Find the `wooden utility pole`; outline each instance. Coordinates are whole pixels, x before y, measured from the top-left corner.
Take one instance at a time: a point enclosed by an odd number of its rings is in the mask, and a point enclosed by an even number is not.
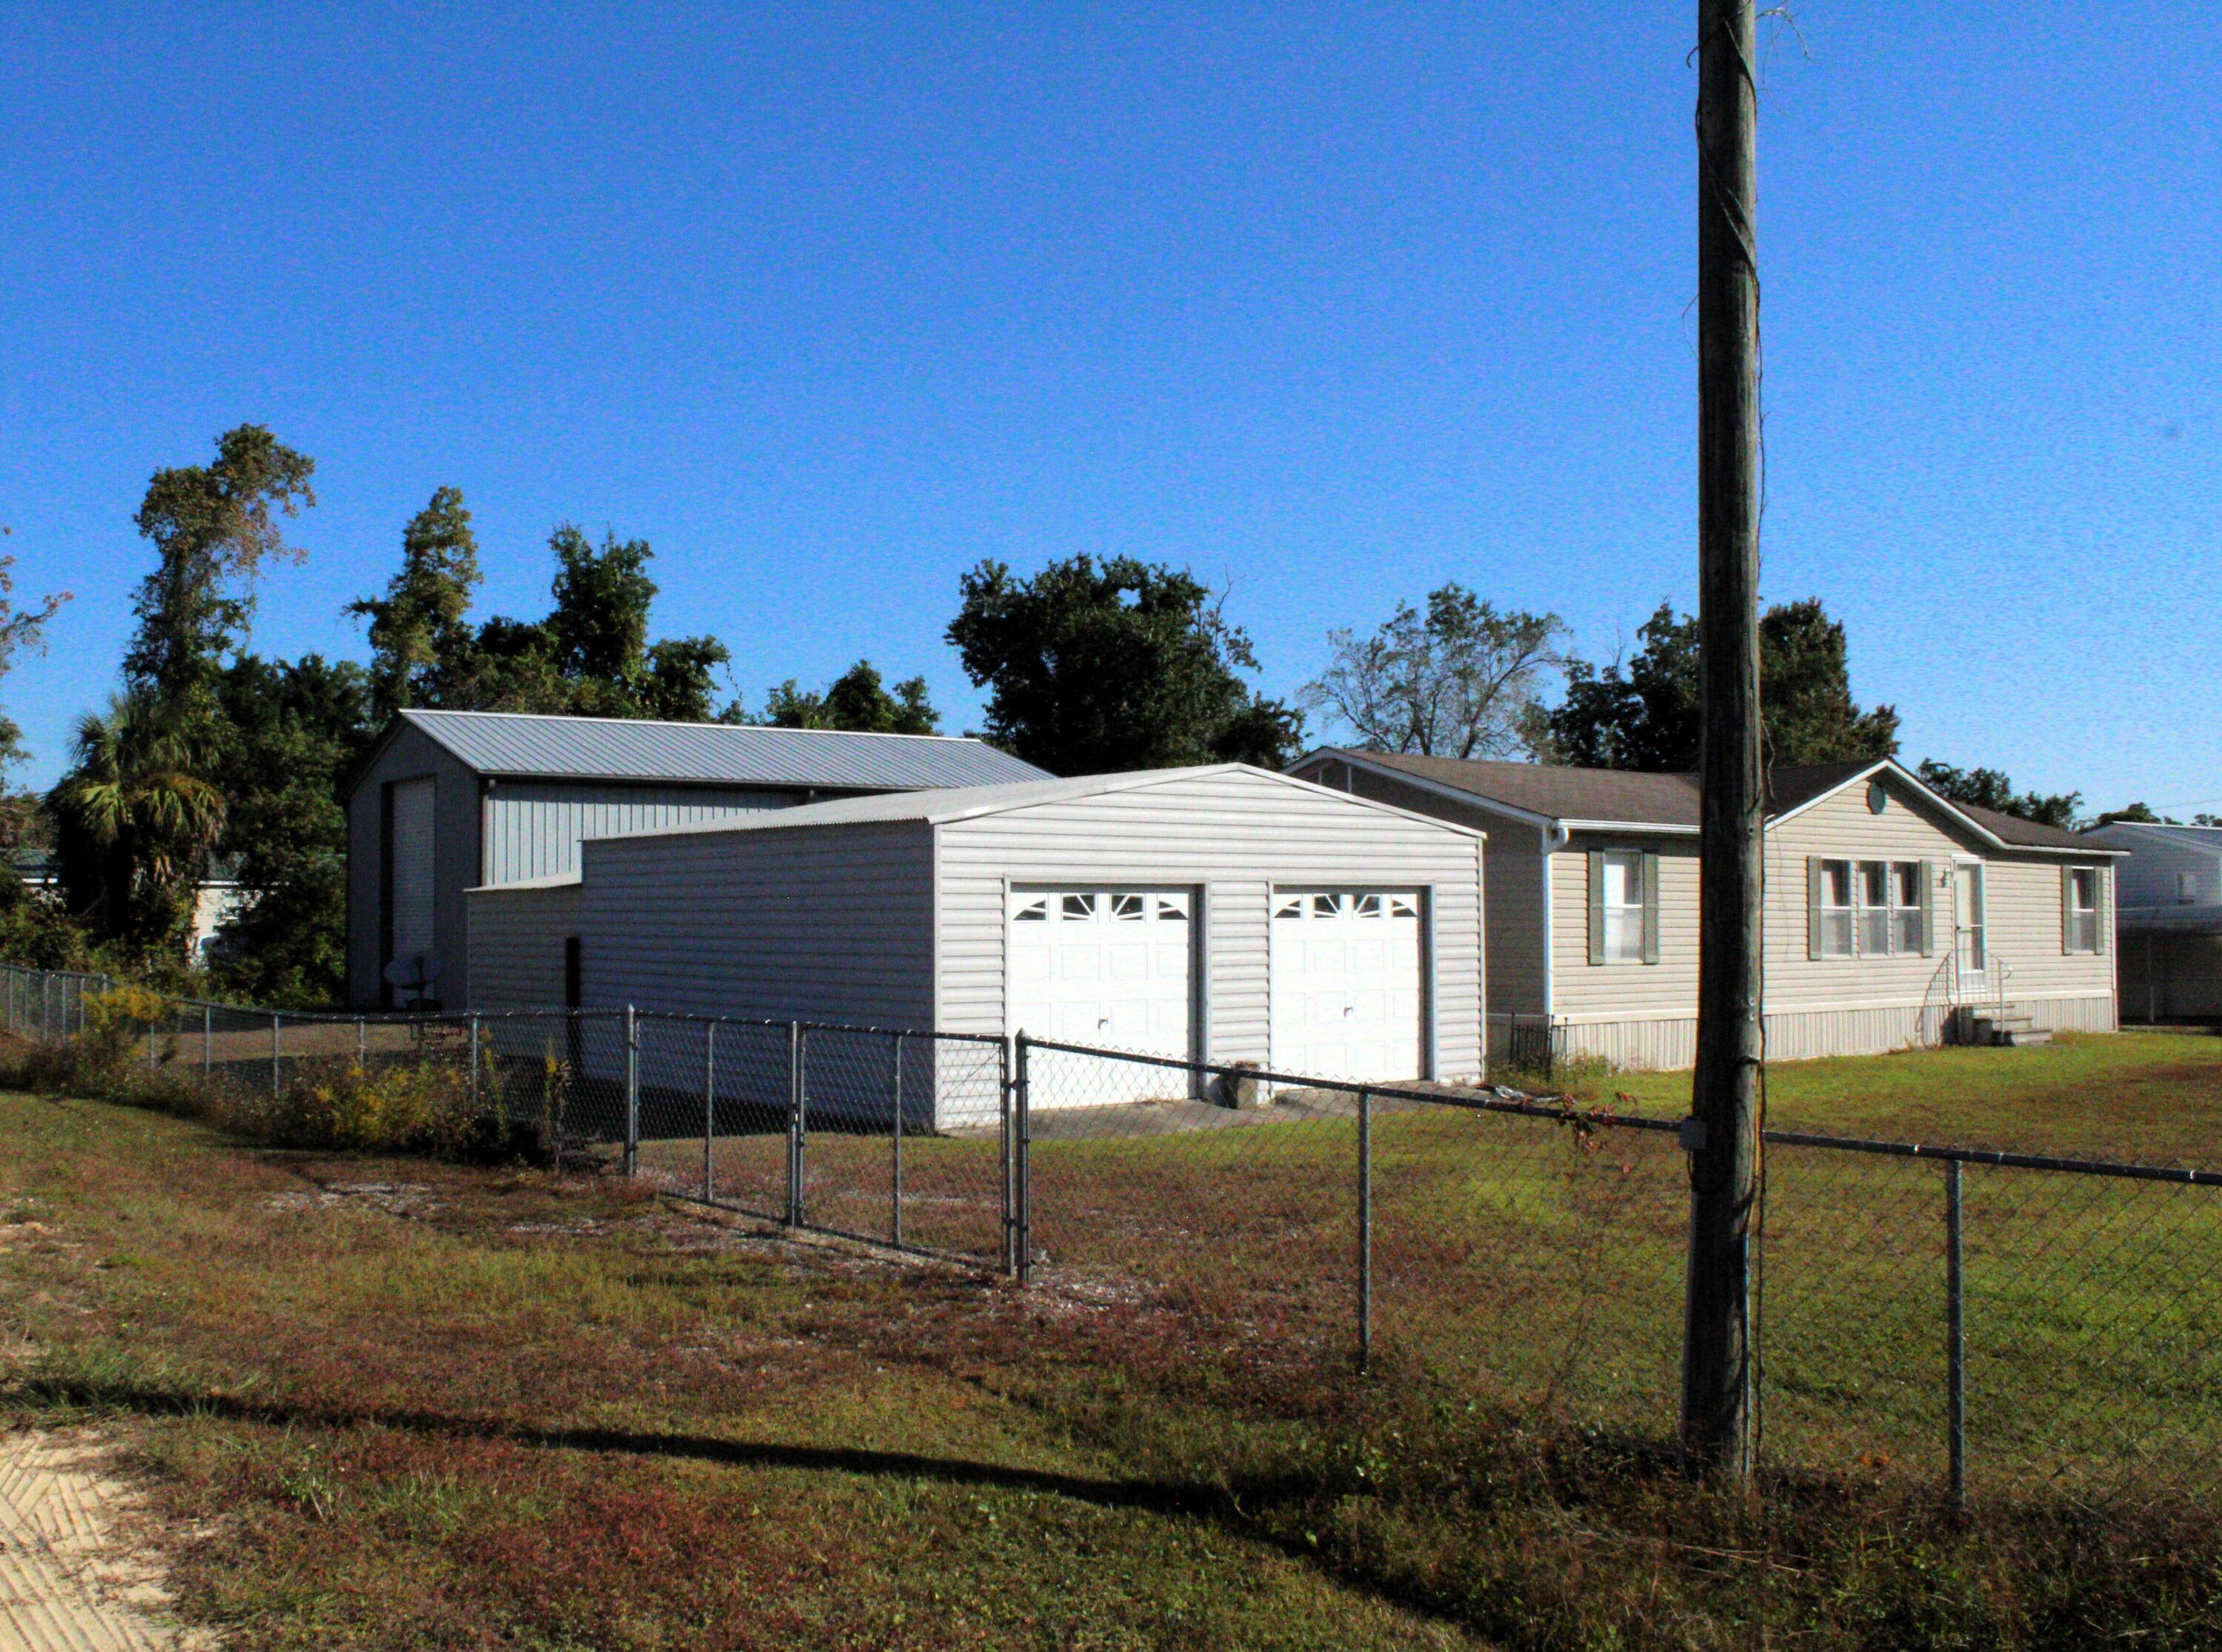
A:
[[[1761,1053],[1761,861],[1763,805],[1757,613],[1759,566],[1759,291],[1755,251],[1754,0],[1699,0],[1699,86],[1698,107],[1701,749],[1701,888],[1698,1019],[1689,1158],[1692,1189],[1682,1411],[1684,1442],[1693,1465],[1741,1479],[1754,1467],[1750,1241],[1759,1169],[1758,1092]]]

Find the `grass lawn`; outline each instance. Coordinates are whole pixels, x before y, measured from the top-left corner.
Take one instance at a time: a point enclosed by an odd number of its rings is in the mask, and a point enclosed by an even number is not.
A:
[[[1781,1129],[1908,1141],[1930,1141],[2082,1156],[2108,1155],[2140,1162],[2222,1167],[2222,1037],[2207,1032],[2137,1031],[2110,1035],[2063,1035],[2049,1044],[2011,1050],[1964,1047],[1909,1051],[1887,1055],[1779,1063],[1768,1069],[1769,1123]],[[1643,1111],[1674,1117],[1688,1109],[1689,1074],[1654,1073],[1583,1079],[1577,1090],[1603,1098],[1620,1092],[1636,1098]]]
[[[2042,1492],[2043,1476],[2126,1447],[2214,1461],[2222,1383],[2215,1356],[2213,1205],[1969,1180],[1971,1417],[1987,1492],[1964,1525],[1934,1501],[1942,1338],[1934,1164],[1778,1161],[1769,1216],[1769,1438],[1786,1468],[1763,1505],[1692,1487],[1653,1449],[1671,1424],[1683,1165],[1669,1138],[1418,1111],[1375,1121],[1376,1370],[1354,1378],[1353,1129],[1346,1121],[1037,1146],[1037,1243],[1047,1255],[1034,1290],[778,1239],[656,1200],[644,1184],[245,1148],[191,1124],[125,1107],[0,1095],[0,1332],[26,1345],[5,1403],[22,1420],[94,1417],[126,1446],[177,1531],[185,1610],[250,1647],[1206,1647],[1827,1648],[2208,1646],[2222,1636],[2222,1543],[2198,1498],[2105,1514]],[[1985,1139],[2062,1147],[2104,1091],[2121,1153],[2190,1157],[2186,1112],[2214,1113],[2222,1044],[2153,1036],[1777,1069],[1775,1122],[1891,1135],[1883,1091]],[[972,1143],[920,1142],[911,1167],[957,1232],[992,1189]],[[878,1159],[856,1148],[813,1161],[827,1209],[875,1205]],[[1673,1079],[1625,1081],[1647,1111],[1670,1111]]]

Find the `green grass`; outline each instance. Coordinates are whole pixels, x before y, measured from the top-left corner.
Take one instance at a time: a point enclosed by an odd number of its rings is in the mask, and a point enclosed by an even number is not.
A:
[[[2222,1164],[2222,1037],[2202,1032],[2128,1032],[2112,1035],[2064,1035],[2049,1044],[2014,1050],[1957,1047],[1868,1057],[1779,1063],[1767,1070],[1769,1123],[1785,1129],[2013,1148],[2042,1153],[2110,1155],[2146,1163]],[[1688,1109],[1688,1073],[1631,1073],[1588,1079],[1580,1092],[1609,1099],[1616,1092],[1633,1098],[1643,1112],[1674,1116]]]
[[[2206,1646],[2222,1636],[2222,1549],[2206,1498],[2095,1504],[2092,1460],[2125,1466],[2128,1443],[2213,1464],[2216,1436],[2210,1198],[2045,1191],[1969,1176],[1972,1405],[1981,1497],[1963,1524],[1934,1497],[1942,1349],[1936,1166],[1778,1156],[1769,1213],[1769,1438],[1783,1468],[1757,1503],[1693,1486],[1662,1467],[1674,1371],[1683,1163],[1668,1138],[1516,1120],[1390,1112],[1376,1121],[1376,1369],[1354,1375],[1354,1134],[1340,1122],[1037,1147],[1037,1288],[781,1242],[670,1205],[618,1181],[238,1147],[200,1127],[125,1107],[0,1097],[0,1336],[39,1346],[5,1396],[23,1419],[95,1418],[126,1442],[178,1536],[183,1611],[248,1647],[1206,1647],[1828,1648]],[[2062,1146],[2085,1088],[2107,1089],[2118,1152],[2176,1155],[2222,1086],[2204,1042],[2126,1039],[1777,1070],[1773,1102],[1809,1124],[1894,1092],[1988,1139]],[[935,1141],[907,1167],[956,1234],[994,1197],[993,1146]],[[828,1141],[813,1160],[813,1208],[869,1216],[887,1192],[877,1153]],[[1626,1080],[1645,1111],[1670,1111],[1671,1080]],[[1873,1111],[1845,1129],[1894,1134]]]

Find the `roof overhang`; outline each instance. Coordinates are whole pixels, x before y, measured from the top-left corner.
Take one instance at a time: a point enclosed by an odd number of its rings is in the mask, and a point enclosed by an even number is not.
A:
[[[1518,807],[1477,792],[1418,776],[1396,767],[1368,760],[1368,754],[1324,746],[1305,754],[1290,767],[1292,772],[1318,762],[1338,761],[1375,776],[1561,833],[1622,833],[1695,837],[1702,833],[1699,825],[1624,818],[1556,817]],[[2123,858],[2128,851],[2099,846],[2037,845],[2015,842],[2004,838],[1940,795],[1894,759],[1880,759],[1857,769],[1789,808],[1770,815],[1765,823],[1768,830],[1797,817],[1848,789],[1886,773],[1986,846],[2005,852],[2079,860]]]
[[[2118,935],[2222,935],[2222,905],[2122,906],[2116,910],[2116,928]]]

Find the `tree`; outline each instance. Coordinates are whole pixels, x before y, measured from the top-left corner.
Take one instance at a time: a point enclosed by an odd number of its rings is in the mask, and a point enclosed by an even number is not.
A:
[[[202,869],[223,829],[226,813],[223,795],[207,777],[213,765],[210,723],[187,703],[141,686],[116,696],[104,713],[86,715],[75,733],[72,767],[49,796],[56,820],[65,896],[72,911],[88,921],[97,936],[123,942],[148,960],[179,957],[190,924]]]
[[[463,617],[480,575],[461,493],[443,488],[405,533],[404,565],[384,598],[360,600],[349,611],[370,617],[382,716],[405,704],[449,709],[709,721],[719,674],[730,661],[730,651],[712,636],[690,636],[648,643],[656,584],[646,571],[654,552],[645,540],[618,541],[612,532],[599,548],[574,524],[560,524],[551,534],[553,610],[539,622],[495,616],[474,629]]]
[[[1696,621],[1664,602],[1638,631],[1643,647],[1623,666],[1616,661],[1600,669],[1579,660],[1569,662],[1566,695],[1544,720],[1551,754],[1556,760],[1577,766],[1680,773],[1695,768],[1699,744],[1698,629]],[[1767,755],[1778,766],[1873,759],[1896,754],[1899,717],[1891,705],[1861,710],[1851,695],[1844,628],[1829,618],[1817,598],[1770,607],[1760,621],[1762,707]]]
[[[1977,806],[2064,829],[2073,828],[2081,801],[2080,792],[2063,794],[2017,793],[2005,772],[1985,767],[1962,769],[1931,760],[1923,760],[1918,767],[1918,774],[1930,788],[1950,801]]]
[[[882,673],[867,660],[860,660],[820,694],[800,690],[792,678],[771,690],[764,720],[773,726],[929,735],[938,731],[939,716],[931,704],[925,678],[916,677],[897,683],[891,692],[884,685]]]
[[[713,704],[719,674],[730,665],[730,651],[713,637],[694,636],[662,640],[648,648],[644,671],[638,679],[633,693],[634,714],[647,718],[674,722],[709,722],[716,719]],[[738,721],[737,701],[729,708],[737,714],[728,720]]]
[[[1829,618],[1817,598],[1771,607],[1761,619],[1761,681],[1767,735],[1773,761],[1785,765],[1871,760],[1896,754],[1899,717],[1889,704],[1862,710],[1854,700],[1849,685],[1847,640],[1843,624]]]
[[[254,606],[252,581],[267,558],[299,559],[302,553],[285,541],[279,520],[315,503],[310,482],[315,461],[279,442],[266,426],[243,425],[222,434],[211,464],[157,471],[150,482],[135,523],[157,550],[158,566],[143,580],[134,605],[139,628],[123,662],[127,683],[172,699],[207,691],[225,654],[238,648]]]
[[[403,531],[403,564],[381,598],[363,598],[348,605],[348,613],[368,620],[367,639],[373,654],[371,680],[379,721],[402,708],[438,700],[446,678],[466,669],[474,640],[466,616],[481,577],[469,514],[459,489],[442,486]]]
[[[219,935],[218,961],[229,988],[266,1001],[308,1004],[337,1000],[345,986],[347,818],[339,799],[340,781],[376,735],[372,676],[351,662],[329,662],[313,654],[291,664],[244,657],[225,671],[217,690],[229,734],[217,770],[229,806],[222,852],[235,858],[244,906]]]
[[[1556,614],[1499,613],[1491,604],[1453,582],[1427,595],[1425,614],[1403,603],[1372,635],[1363,637],[1346,629],[1330,631],[1331,664],[1305,691],[1307,704],[1325,708],[1369,749],[1459,758],[1500,757],[1532,751],[1537,735],[1539,695],[1548,674],[1564,663],[1557,648],[1566,629]]]
[[[2156,812],[2146,803],[2137,801],[2122,809],[2101,812],[2092,823],[2096,827],[2118,823],[2135,823],[2174,824],[2177,823]],[[2211,823],[2203,817],[2196,823]]]
[[[650,607],[658,588],[644,570],[654,553],[645,541],[618,541],[610,532],[598,552],[582,531],[567,523],[555,529],[549,545],[558,563],[551,588],[556,605],[546,623],[557,672],[575,687],[582,701],[598,702],[592,709],[605,715],[626,715],[619,705],[632,696],[644,672]]]
[[[1295,754],[1301,732],[1302,713],[1256,695],[1234,673],[1257,668],[1247,635],[1225,620],[1219,599],[1186,572],[1120,556],[1099,563],[1084,554],[1049,565],[1031,579],[1014,579],[1005,564],[988,560],[963,577],[961,610],[946,631],[973,683],[989,688],[987,736],[1030,763],[1067,775],[1233,760],[1279,768]]]
[[[0,851],[15,851],[51,827],[35,795],[13,786],[7,773],[28,756],[19,723],[0,710]],[[3,680],[21,652],[44,653],[45,629],[63,604],[71,599],[69,592],[53,592],[34,604],[17,609],[13,599],[15,557],[0,554],[0,680]],[[0,870],[0,893],[12,897],[19,887]]]

